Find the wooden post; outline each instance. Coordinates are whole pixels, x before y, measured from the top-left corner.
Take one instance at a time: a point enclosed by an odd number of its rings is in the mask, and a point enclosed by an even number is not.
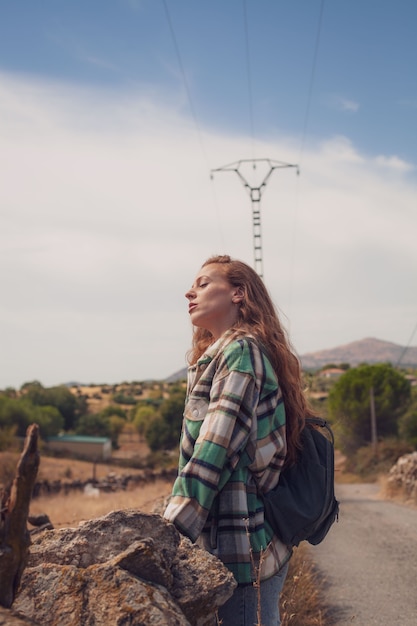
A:
[[[0,494],[1,513],[0,520],[0,605],[10,609],[18,589],[23,571],[25,567],[30,540],[30,536],[27,526],[29,507],[40,461],[38,449],[38,442],[39,428],[37,424],[33,424],[28,427],[23,451],[18,463],[15,477],[10,489]]]
[[[372,448],[374,456],[377,456],[377,429],[375,409],[374,389],[371,385],[370,392],[370,404],[371,426],[371,438]]]

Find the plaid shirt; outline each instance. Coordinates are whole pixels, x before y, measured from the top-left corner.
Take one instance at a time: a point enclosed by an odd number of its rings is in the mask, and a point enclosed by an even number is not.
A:
[[[229,329],[188,371],[188,385],[180,447],[179,470],[164,517],[175,524],[181,532],[219,558],[231,570],[239,584],[247,584],[257,579],[264,580],[275,574],[291,557],[291,549],[278,540],[265,520],[262,501],[258,496],[254,478],[262,491],[266,492],[277,484],[286,453],[285,426],[285,410],[274,370],[253,337],[239,337]]]

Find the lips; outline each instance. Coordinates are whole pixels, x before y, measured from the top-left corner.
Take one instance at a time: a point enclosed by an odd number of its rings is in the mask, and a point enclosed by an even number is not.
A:
[[[197,304],[192,304],[194,303],[190,304],[189,305],[188,310],[190,314],[195,308],[196,308]]]

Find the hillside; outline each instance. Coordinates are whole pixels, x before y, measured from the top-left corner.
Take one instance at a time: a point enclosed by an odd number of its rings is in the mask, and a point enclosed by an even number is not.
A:
[[[299,356],[304,370],[315,370],[332,363],[335,364],[348,363],[353,367],[363,363],[369,364],[387,362],[396,365],[401,358],[401,367],[417,367],[417,347],[411,347],[407,348],[393,343],[373,338],[367,338],[334,348],[305,354]],[[183,368],[167,378],[164,382],[171,383],[186,378],[187,373],[187,369]]]
[[[387,362],[396,365],[401,358],[401,366],[406,367],[417,367],[417,347],[410,347],[406,349],[404,346],[372,338],[367,338],[337,347],[306,354],[300,356],[303,369],[318,369],[330,363],[337,364],[344,363],[348,363],[352,366],[356,366],[362,363],[366,363],[371,364],[376,363]]]

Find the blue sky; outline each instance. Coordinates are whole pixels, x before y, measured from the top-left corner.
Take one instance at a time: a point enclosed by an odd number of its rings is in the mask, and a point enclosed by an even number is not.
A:
[[[210,170],[235,161],[267,158],[299,165],[300,177],[291,169],[273,171],[261,200],[264,277],[299,355],[371,336],[405,346],[417,322],[416,274],[417,190],[417,4],[412,0],[294,0],[290,2],[267,0],[152,0],[28,1],[0,2],[0,237],[1,339],[0,388],[39,379],[45,386],[76,379],[87,383],[162,378],[183,367],[191,333],[184,294],[202,262],[211,254],[226,253],[254,264],[250,198],[233,172],[219,173],[210,181]],[[256,170],[244,169],[249,185],[257,186],[265,173],[263,160]]]

